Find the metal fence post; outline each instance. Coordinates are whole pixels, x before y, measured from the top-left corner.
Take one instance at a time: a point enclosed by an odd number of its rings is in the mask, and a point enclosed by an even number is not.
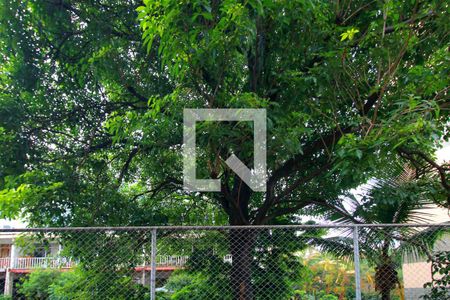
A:
[[[357,300],[361,300],[361,284],[360,267],[360,263],[359,242],[359,237],[358,226],[354,226],[353,229],[353,234],[354,254],[354,258],[355,278],[355,299]]]
[[[150,280],[150,298],[151,300],[155,300],[156,298],[155,292],[156,284],[156,262],[157,242],[156,244],[157,238],[157,231],[156,229],[152,229],[151,234],[151,259]]]

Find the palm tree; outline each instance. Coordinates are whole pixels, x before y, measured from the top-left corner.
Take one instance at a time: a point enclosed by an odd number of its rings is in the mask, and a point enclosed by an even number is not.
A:
[[[433,207],[433,202],[429,200],[428,193],[423,190],[409,173],[403,173],[402,175],[393,179],[386,179],[374,180],[367,187],[363,196],[358,198],[354,195],[348,195],[344,205],[340,205],[338,221],[342,223],[389,224],[399,224],[423,222],[429,220],[430,215],[424,213],[424,209]],[[375,287],[381,296],[381,300],[391,300],[391,292],[396,286],[400,286],[398,270],[404,258],[416,258],[420,256],[431,258],[431,250],[434,244],[443,233],[445,229],[428,228],[428,229],[397,226],[391,227],[359,227],[359,239],[360,255],[375,267]],[[347,235],[325,239],[312,239],[312,243],[319,245],[322,249],[340,256],[351,256],[353,249],[353,240],[348,231]]]

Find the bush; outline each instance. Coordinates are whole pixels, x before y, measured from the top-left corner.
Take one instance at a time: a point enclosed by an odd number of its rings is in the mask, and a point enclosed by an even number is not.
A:
[[[317,299],[322,300],[339,300],[339,297],[336,296],[332,294],[325,294],[325,292],[323,291],[321,291],[320,295],[316,295],[310,294],[304,290],[295,290],[294,293],[294,297],[290,299],[295,300],[313,300]]]
[[[86,294],[80,286],[82,282],[83,278],[83,274],[78,270],[68,272],[61,272],[60,275],[55,282],[48,287],[49,296],[49,300],[66,300],[78,298],[88,298]]]
[[[424,288],[430,289],[430,293],[421,297],[425,300],[446,299],[450,298],[450,292],[448,288],[450,284],[450,251],[443,251],[435,254],[431,261],[432,267],[432,281],[425,284]]]
[[[319,299],[322,300],[339,300],[339,298],[337,296],[329,294],[323,296]]]
[[[42,299],[55,300],[63,300],[76,298],[74,296],[80,297],[82,293],[79,288],[82,277],[81,272],[77,271],[63,272],[56,270],[37,270],[28,275],[26,278],[22,279],[22,283],[18,287],[18,293],[28,299],[38,300]]]
[[[41,300],[45,300],[49,298],[49,287],[57,280],[60,275],[60,272],[55,270],[38,270],[29,274],[18,286],[18,290],[19,294],[23,295],[27,299]]]
[[[149,297],[149,293],[148,288],[134,282],[131,277],[125,276],[120,277],[116,276],[112,278],[109,277],[103,278],[109,274],[88,273],[88,271],[80,269],[77,269],[66,272],[62,272],[57,270],[38,270],[33,272],[21,281],[23,282],[17,286],[19,295],[26,299],[39,300],[58,300],[81,299],[86,299],[99,298],[95,296],[106,294],[114,295],[112,299],[120,300],[123,299],[145,299]]]
[[[227,298],[222,292],[215,281],[216,277],[210,278],[200,273],[194,274],[183,273],[179,273],[173,278],[171,277],[166,286],[172,294],[170,299],[175,300],[185,300],[196,299],[200,300],[219,299],[225,299]]]
[[[166,289],[170,292],[174,292],[180,290],[185,287],[192,284],[196,277],[183,271],[175,271],[169,278],[165,286]]]

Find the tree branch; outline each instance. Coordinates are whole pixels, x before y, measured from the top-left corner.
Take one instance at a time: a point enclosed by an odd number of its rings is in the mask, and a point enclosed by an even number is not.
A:
[[[405,25],[414,23],[414,22],[422,20],[432,16],[434,16],[436,15],[434,11],[430,10],[429,12],[424,15],[420,17],[413,17],[409,19],[402,22],[400,23]],[[385,34],[388,34],[393,32],[396,30],[396,26],[387,26],[384,31]]]
[[[176,185],[174,186],[180,185],[183,183],[182,182],[174,178],[170,178],[160,183],[153,189],[151,189],[135,195],[130,199],[133,201],[134,201],[138,198],[147,194],[153,194],[149,197],[153,197],[152,198],[164,188],[169,185]]]
[[[441,184],[443,188],[447,191],[447,201],[450,206],[450,186],[447,179],[447,172],[449,171],[449,167],[448,169],[444,163],[444,165],[440,165],[433,160],[433,159],[429,157],[424,153],[418,150],[411,150],[404,148],[399,148],[398,151],[400,155],[413,162],[413,163],[418,161],[412,156],[416,155],[427,163],[434,169],[438,172],[440,179]]]
[[[124,177],[127,173],[132,160],[137,154],[139,150],[138,146],[132,149],[132,150],[129,154],[127,159],[124,165],[121,170],[120,175],[119,173],[118,184],[120,185],[122,182]]]
[[[287,207],[281,208],[275,211],[269,215],[262,218],[259,224],[266,224],[271,220],[272,220],[277,217],[292,213],[294,213],[299,210],[311,204],[311,202],[307,201],[309,202],[300,203],[293,207]]]

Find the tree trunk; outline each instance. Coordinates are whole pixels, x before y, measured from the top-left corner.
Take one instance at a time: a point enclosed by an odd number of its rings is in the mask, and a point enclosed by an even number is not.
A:
[[[391,300],[391,295],[390,297],[391,291],[389,289],[385,289],[381,291],[381,299],[384,300]]]
[[[253,292],[252,281],[251,283],[252,273],[253,253],[256,236],[256,232],[244,229],[230,229],[229,239],[230,249],[232,257],[232,263],[230,277],[233,300],[250,300],[254,298]]]
[[[237,300],[252,300],[254,296],[252,284],[252,274],[253,252],[257,234],[256,230],[242,229],[230,229],[229,234],[229,250],[232,257],[232,264],[230,272],[230,279],[232,299]],[[229,218],[229,224],[235,226],[249,225],[249,202],[252,191],[236,174],[231,196],[232,199],[227,200],[235,204],[230,203]]]
[[[398,278],[398,273],[396,269],[396,265],[392,261],[391,257],[388,254],[388,243],[386,242],[383,248],[381,257],[382,259],[381,263],[375,268],[376,272],[375,273],[375,282],[376,290],[379,291],[382,300],[391,300],[391,292],[399,281]]]

